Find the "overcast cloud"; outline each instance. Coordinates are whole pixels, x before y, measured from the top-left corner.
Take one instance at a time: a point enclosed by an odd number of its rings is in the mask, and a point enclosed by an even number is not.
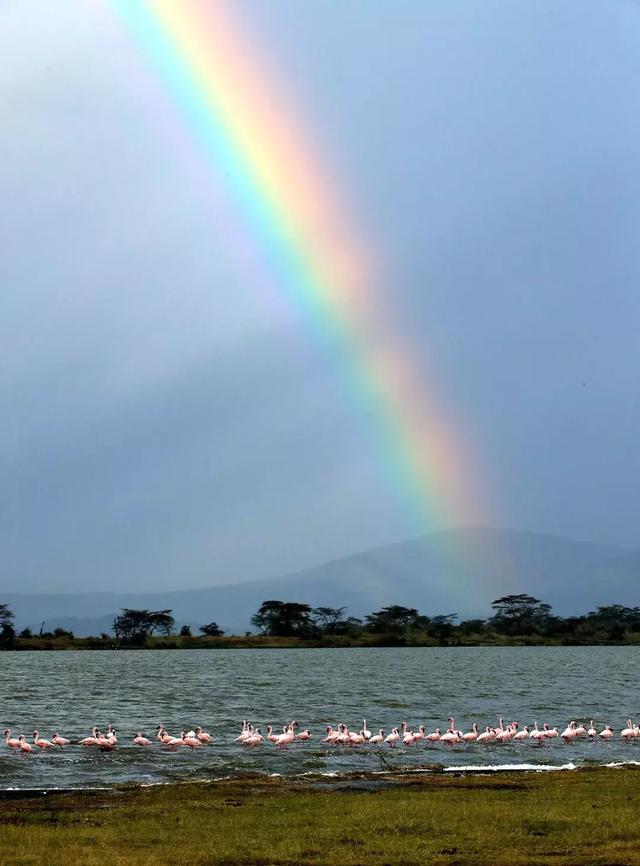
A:
[[[390,488],[372,441],[348,405],[337,373],[261,271],[259,248],[241,263],[238,252],[247,249],[241,221],[228,219],[229,203],[223,184],[202,189],[197,153],[184,129],[162,136],[137,83],[145,67],[105,2],[23,0],[0,5],[0,279],[2,287],[0,393],[0,586],[14,591],[193,587],[274,575],[417,534],[412,508]],[[492,524],[632,546],[638,543],[640,403],[640,151],[638,147],[640,95],[640,7],[630,2],[434,2],[241,0],[239,11],[251,35],[286,80],[383,271],[380,283],[417,370],[436,383],[483,473]]]

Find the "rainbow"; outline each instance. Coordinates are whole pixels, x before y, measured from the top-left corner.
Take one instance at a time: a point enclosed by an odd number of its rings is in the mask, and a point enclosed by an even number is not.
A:
[[[403,507],[409,506],[420,532],[478,522],[480,515],[473,479],[473,463],[432,383],[426,382],[402,340],[395,337],[375,286],[378,270],[372,252],[358,235],[334,178],[329,175],[316,151],[315,138],[293,109],[283,81],[279,83],[226,0],[109,0],[136,45],[145,54],[171,94],[183,120],[219,180],[223,179],[253,238],[257,240],[273,280],[314,338],[325,348],[343,384],[347,399],[376,445],[380,463]]]

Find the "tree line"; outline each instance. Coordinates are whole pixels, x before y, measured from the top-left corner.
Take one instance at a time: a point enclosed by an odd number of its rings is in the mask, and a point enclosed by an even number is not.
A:
[[[262,634],[275,636],[309,638],[326,635],[348,635],[356,637],[367,634],[413,637],[420,633],[441,643],[463,643],[472,636],[489,640],[495,636],[508,638],[531,637],[546,639],[574,640],[579,643],[624,641],[629,633],[640,633],[640,607],[627,607],[620,605],[601,606],[586,615],[563,618],[554,614],[550,605],[528,594],[512,594],[495,599],[491,604],[493,615],[486,619],[468,619],[460,621],[456,613],[427,616],[416,609],[399,605],[389,605],[367,615],[362,619],[346,615],[346,608],[316,607],[301,603],[270,600],[263,602],[250,622]]]
[[[602,606],[582,616],[561,617],[554,614],[550,605],[528,594],[512,594],[495,599],[491,604],[493,615],[486,619],[468,619],[460,621],[456,613],[428,616],[411,607],[388,605],[361,618],[347,615],[347,607],[311,606],[305,603],[276,600],[265,600],[250,620],[259,635],[281,638],[296,638],[305,640],[343,638],[368,643],[373,637],[394,644],[428,642],[443,644],[489,643],[505,639],[529,638],[541,643],[548,641],[567,643],[611,643],[640,640],[640,608],[617,605]],[[176,624],[171,609],[154,610],[125,608],[112,622],[112,635],[102,634],[100,640],[122,646],[146,646],[155,637],[166,638],[176,634]],[[73,633],[60,627],[48,633],[42,627],[36,636],[27,628],[17,634],[14,625],[14,615],[7,604],[0,604],[0,648],[8,649],[15,645],[16,638],[74,639]],[[222,637],[226,632],[213,621],[199,627],[200,638]],[[178,637],[196,639],[189,625],[182,625]]]

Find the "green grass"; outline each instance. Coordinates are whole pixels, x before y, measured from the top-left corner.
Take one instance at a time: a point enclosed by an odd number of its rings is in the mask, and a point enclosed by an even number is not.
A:
[[[210,864],[385,864],[401,866],[412,864],[505,864],[607,866],[640,863],[640,771],[632,768],[539,774],[453,776],[449,774],[412,776],[377,790],[315,790],[298,782],[279,780],[169,786],[104,793],[68,794],[5,801],[0,804],[0,862],[5,866],[76,866],[157,866],[204,866]]]

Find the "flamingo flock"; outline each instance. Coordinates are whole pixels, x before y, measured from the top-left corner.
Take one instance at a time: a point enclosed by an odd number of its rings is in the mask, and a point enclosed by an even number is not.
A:
[[[425,726],[421,724],[410,729],[406,721],[387,732],[382,727],[374,734],[367,726],[366,718],[362,722],[362,726],[351,729],[343,722],[327,726],[322,743],[327,745],[353,747],[365,746],[412,747],[418,742],[429,748],[438,744],[451,747],[459,745],[500,745],[508,742],[521,743],[527,742],[540,746],[546,741],[555,739],[566,744],[582,740],[610,742],[616,735],[612,725],[606,724],[599,732],[593,719],[587,725],[571,720],[562,731],[545,723],[539,728],[537,722],[521,726],[517,720],[506,724],[501,717],[497,725],[486,725],[482,730],[475,721],[466,733],[458,728],[453,717],[449,717],[446,724],[427,733]],[[55,732],[50,739],[43,738],[38,730],[33,731],[33,742],[29,742],[24,734],[13,738],[11,729],[4,730],[5,745],[16,752],[29,753],[61,750],[70,745],[95,748],[104,752],[114,751],[119,741],[114,726],[110,723],[105,733],[94,725],[89,736],[73,741]],[[265,736],[247,720],[243,720],[240,733],[233,743],[246,749],[261,746],[266,742],[283,749],[297,742],[308,742],[313,736],[309,729],[299,730],[299,723],[294,720],[283,725],[280,731],[268,724]],[[162,724],[157,724],[154,740],[171,752],[183,746],[195,750],[213,743],[213,736],[200,726],[188,731],[182,730],[179,735],[171,735]],[[622,742],[632,742],[640,739],[640,726],[629,718],[618,736]],[[152,740],[137,732],[130,742],[135,746],[146,748],[152,746]]]

